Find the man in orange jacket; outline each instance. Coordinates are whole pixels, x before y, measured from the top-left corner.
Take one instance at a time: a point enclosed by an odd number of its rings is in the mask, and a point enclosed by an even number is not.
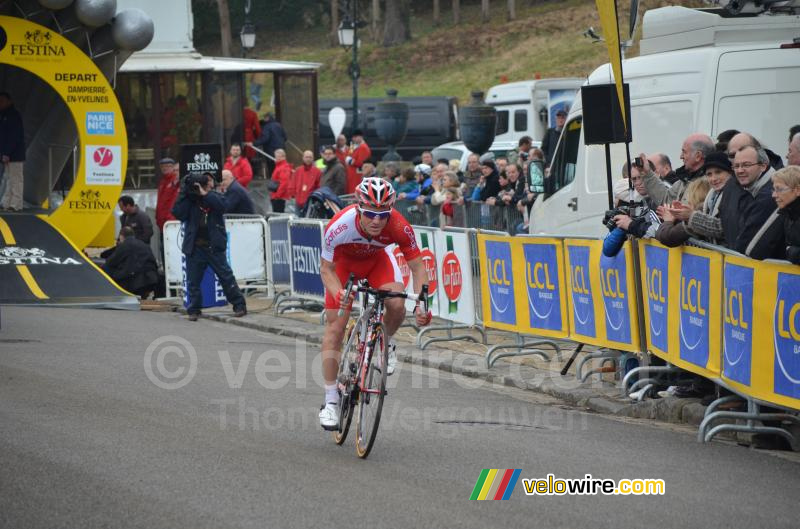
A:
[[[275,168],[272,174],[272,180],[278,183],[278,187],[275,191],[270,193],[271,204],[273,212],[282,213],[285,211],[285,202],[294,195],[294,185],[292,175],[292,167],[286,159],[286,155],[284,149],[277,149],[274,151],[275,157]]]
[[[360,129],[356,129],[352,132],[350,153],[345,159],[345,164],[347,172],[347,193],[350,194],[354,193],[356,187],[360,182],[362,178],[362,174],[361,169],[363,165],[371,156],[371,150],[368,145],[364,142],[363,133]]]

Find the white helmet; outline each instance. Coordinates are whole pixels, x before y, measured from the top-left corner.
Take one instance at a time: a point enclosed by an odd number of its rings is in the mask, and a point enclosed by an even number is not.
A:
[[[365,205],[374,208],[380,208],[393,205],[395,198],[395,192],[391,184],[382,178],[376,177],[368,177],[362,179],[355,191],[355,193],[360,205]]]

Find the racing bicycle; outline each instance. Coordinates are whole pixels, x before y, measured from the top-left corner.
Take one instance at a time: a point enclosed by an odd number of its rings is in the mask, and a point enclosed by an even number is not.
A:
[[[340,395],[339,408],[339,426],[333,433],[334,441],[339,445],[343,444],[348,434],[354,414],[357,410],[356,433],[356,451],[359,458],[365,458],[369,455],[377,435],[386,388],[388,357],[388,339],[383,321],[385,299],[400,298],[423,302],[424,313],[427,313],[428,288],[426,284],[419,295],[370,288],[365,280],[357,283],[352,273],[345,287],[346,299],[354,292],[363,293],[361,314],[357,320],[351,319],[346,329],[345,342],[339,364],[337,383]],[[345,308],[339,308],[339,317],[343,316]]]

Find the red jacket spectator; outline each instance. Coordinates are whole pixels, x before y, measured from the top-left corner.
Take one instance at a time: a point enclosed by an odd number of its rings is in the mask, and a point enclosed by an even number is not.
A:
[[[279,184],[278,189],[270,194],[270,198],[274,200],[282,199],[283,200],[290,199],[294,193],[294,187],[292,179],[292,167],[285,159],[277,162],[271,178]]]
[[[231,171],[236,179],[243,187],[247,188],[248,184],[252,181],[253,175],[252,167],[246,157],[239,157],[234,161],[233,157],[229,156],[226,160],[223,168]]]
[[[176,220],[171,211],[180,191],[180,181],[177,169],[173,169],[172,172],[163,174],[158,186],[157,194],[156,221],[159,230],[163,231],[163,225],[170,220]],[[166,158],[161,165],[166,165]]]
[[[320,186],[321,171],[312,163],[308,165],[302,164],[296,168],[293,178],[296,202],[298,207],[302,208],[305,204],[310,194]]]
[[[361,136],[359,136],[360,143],[355,144],[345,162],[345,166],[347,170],[347,184],[346,191],[349,195],[354,192],[356,187],[360,182],[362,177],[361,170],[362,165],[371,157],[371,150],[367,144],[363,140]],[[356,137],[356,132],[353,136]]]
[[[256,112],[249,108],[245,107],[243,110],[243,141],[246,143],[251,143],[261,135],[261,128],[258,115]],[[246,158],[251,159],[255,156],[256,152],[251,147],[247,146],[245,148],[245,154]],[[241,184],[246,187],[246,184],[242,183],[237,176],[237,180]]]

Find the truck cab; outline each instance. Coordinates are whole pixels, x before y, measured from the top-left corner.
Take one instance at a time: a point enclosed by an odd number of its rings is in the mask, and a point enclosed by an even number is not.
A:
[[[631,158],[641,153],[666,153],[674,169],[681,166],[680,151],[683,140],[692,132],[704,132],[713,137],[726,129],[748,131],[774,152],[785,153],[789,128],[800,122],[800,47],[794,39],[800,38],[800,16],[789,14],[738,17],[722,16],[721,10],[693,9],[672,6],[648,11],[644,17],[641,56],[623,61],[624,81],[630,85],[632,142],[630,146]],[[545,192],[538,197],[531,211],[531,233],[602,236],[608,231],[600,222],[608,205],[604,146],[584,144],[582,103],[579,93],[567,117],[545,184]],[[624,144],[612,144],[611,150],[612,181],[619,179],[626,159]],[[605,63],[588,77],[587,85],[614,82],[610,65]]]

